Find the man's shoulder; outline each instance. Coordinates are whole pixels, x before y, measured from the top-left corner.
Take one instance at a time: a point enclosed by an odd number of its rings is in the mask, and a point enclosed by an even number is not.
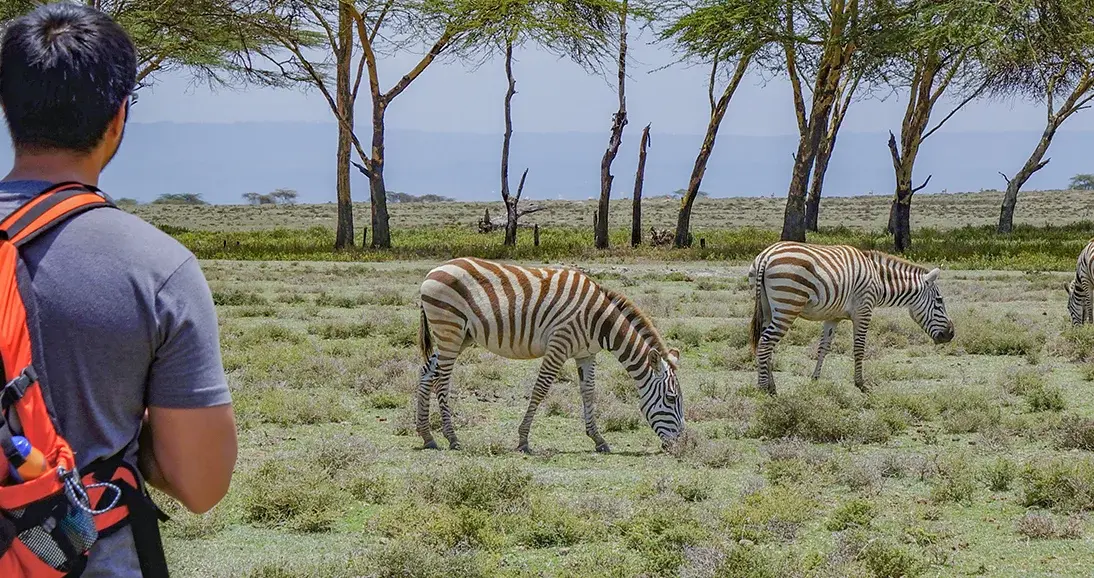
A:
[[[118,260],[135,267],[149,267],[169,273],[194,257],[191,251],[171,236],[136,215],[114,208],[100,208],[75,216],[58,234],[57,241],[67,246],[77,246],[88,252],[101,254],[106,253],[112,254]]]

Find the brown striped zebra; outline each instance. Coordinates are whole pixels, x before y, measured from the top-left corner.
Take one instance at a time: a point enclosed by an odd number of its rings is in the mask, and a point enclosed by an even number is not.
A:
[[[771,365],[774,347],[787,332],[796,317],[824,322],[817,352],[817,363],[811,379],[818,379],[838,322],[848,318],[853,325],[854,382],[859,389],[865,391],[862,367],[867,332],[874,308],[880,306],[907,307],[911,316],[936,343],[950,342],[954,335],[954,325],[947,315],[942,296],[936,283],[940,270],[926,268],[892,255],[877,251],[864,251],[848,246],[827,246],[790,242],[777,242],[765,249],[754,259],[748,274],[750,287],[754,289],[755,301],[750,340],[757,362],[759,387],[771,394],[776,394]]]
[[[528,435],[535,413],[565,362],[572,357],[577,365],[586,434],[594,441],[597,452],[611,451],[593,420],[595,356],[602,348],[614,354],[637,384],[641,410],[665,449],[681,432],[684,425],[683,402],[676,375],[680,351],[668,347],[648,317],[625,296],[600,286],[579,270],[564,268],[538,268],[508,265],[475,258],[456,258],[431,269],[420,288],[421,306],[419,344],[424,363],[417,393],[416,426],[425,448],[437,449],[429,427],[430,390],[436,394],[442,419],[442,431],[451,449],[459,449],[448,402],[453,367],[458,355],[472,343],[507,359],[542,359],[528,408],[518,429],[518,450],[529,453]]]
[[[1094,295],[1094,239],[1091,239],[1080,253],[1077,260],[1075,277],[1065,285],[1068,296],[1067,308],[1073,325],[1081,325],[1085,323],[1094,323],[1094,312],[1092,306],[1092,295]]]

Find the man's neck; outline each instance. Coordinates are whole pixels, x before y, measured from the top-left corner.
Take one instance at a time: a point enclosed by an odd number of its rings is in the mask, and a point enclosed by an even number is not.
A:
[[[100,172],[96,162],[88,155],[52,151],[43,153],[21,152],[17,151],[11,171],[2,179],[3,181],[30,180],[46,181],[55,183],[59,182],[74,181],[93,186],[97,186]]]

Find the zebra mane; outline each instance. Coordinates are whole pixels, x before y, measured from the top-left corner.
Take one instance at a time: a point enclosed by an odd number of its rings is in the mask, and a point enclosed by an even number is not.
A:
[[[609,288],[597,285],[605,293],[609,300],[624,312],[633,312],[635,320],[634,325],[637,332],[642,337],[669,362],[667,345],[651,319],[635,304],[628,297]]]
[[[924,274],[928,273],[930,269],[922,265],[917,264],[899,256],[876,250],[867,250],[863,253],[872,260],[880,264],[893,264],[900,265],[916,272]]]

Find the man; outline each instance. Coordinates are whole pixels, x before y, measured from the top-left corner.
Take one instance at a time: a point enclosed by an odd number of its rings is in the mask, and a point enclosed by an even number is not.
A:
[[[173,497],[189,510],[201,514],[216,505],[227,492],[238,451],[234,417],[220,354],[217,319],[210,291],[194,256],[176,241],[139,218],[118,209],[102,208],[77,215],[26,246],[25,256],[39,308],[42,345],[39,360],[47,370],[60,429],[75,450],[79,467],[122,453],[130,464],[137,464],[148,483]],[[0,46],[0,100],[15,152],[14,168],[0,183],[0,219],[54,183],[74,180],[94,187],[122,141],[136,70],[135,48],[124,30],[103,13],[83,5],[58,3],[41,7],[9,23]],[[131,530],[127,527],[101,539],[91,550],[85,578],[141,577]]]

